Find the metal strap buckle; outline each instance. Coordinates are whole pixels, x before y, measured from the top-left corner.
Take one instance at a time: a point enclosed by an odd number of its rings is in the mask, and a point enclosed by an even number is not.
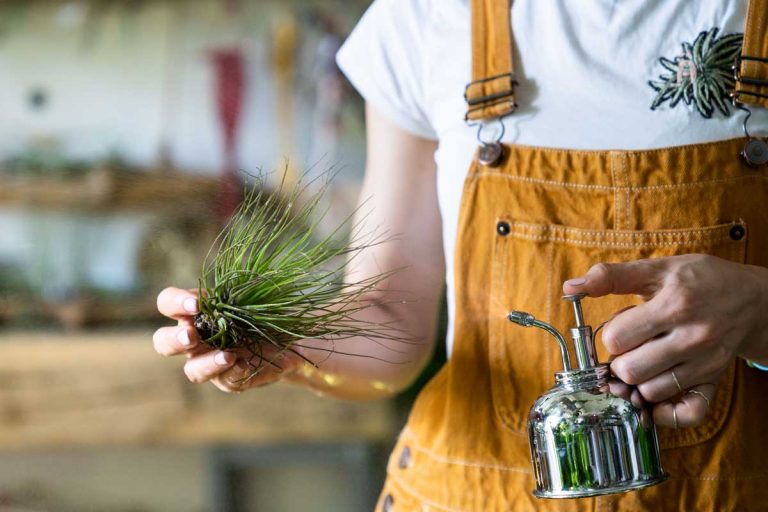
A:
[[[764,79],[749,77],[745,77],[741,75],[741,67],[742,61],[747,61],[756,62],[768,65],[768,58],[740,55],[738,55],[732,67],[734,80],[739,84],[763,87],[768,87],[768,79]],[[741,95],[746,95],[761,98],[768,98],[768,94],[751,91],[746,91],[742,90],[738,91],[734,90],[731,94],[734,102],[738,102],[738,97]]]
[[[496,103],[496,100],[502,99],[513,95],[514,91],[514,87],[518,85],[516,78],[514,73],[505,73],[470,82],[465,88],[464,99],[469,106],[473,106],[488,102],[492,102]],[[474,86],[495,81],[505,77],[509,77],[509,87],[499,92],[487,95],[470,97],[469,90]]]

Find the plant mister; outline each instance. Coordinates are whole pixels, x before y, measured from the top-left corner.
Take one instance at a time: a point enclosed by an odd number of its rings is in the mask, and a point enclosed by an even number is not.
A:
[[[570,329],[578,369],[571,369],[569,349],[563,336],[557,329],[525,312],[511,311],[507,318],[520,326],[541,328],[556,338],[560,348],[564,370],[555,374],[555,386],[538,398],[529,411],[528,432],[536,486],[533,495],[539,498],[577,498],[597,496],[636,490],[661,483],[669,476],[662,469],[658,439],[650,408],[646,403],[638,403],[639,393],[635,393],[630,402],[629,392],[618,396],[610,392],[609,386],[612,382],[621,383],[611,375],[608,364],[602,364],[597,361],[594,339],[601,326],[594,332],[591,326],[585,325],[580,301],[587,295],[579,294],[562,297],[573,304],[576,326]],[[634,389],[622,382],[616,389]]]

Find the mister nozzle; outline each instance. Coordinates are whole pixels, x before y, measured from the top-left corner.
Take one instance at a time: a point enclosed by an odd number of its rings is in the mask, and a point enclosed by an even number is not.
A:
[[[520,311],[511,311],[508,315],[508,319],[513,322],[517,324],[522,326],[529,327],[534,324],[535,320],[534,316],[528,313]]]
[[[534,315],[524,312],[515,310],[508,313],[507,318],[514,323],[524,327],[537,327],[546,331],[552,335],[557,341],[560,348],[563,366],[564,371],[571,371],[569,352],[565,340],[558,330],[546,323],[535,319]]]

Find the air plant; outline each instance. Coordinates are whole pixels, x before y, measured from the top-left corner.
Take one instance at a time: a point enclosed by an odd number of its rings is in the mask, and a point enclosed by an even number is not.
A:
[[[285,174],[277,191],[269,193],[260,178],[254,187],[248,189],[240,206],[223,230],[205,260],[199,284],[200,312],[195,318],[195,325],[205,344],[223,350],[243,349],[249,353],[254,375],[266,364],[276,366],[280,355],[290,351],[311,362],[297,351],[304,339],[327,340],[325,348],[313,344],[312,350],[336,352],[335,341],[360,336],[374,340],[403,339],[392,325],[370,323],[357,316],[364,310],[376,304],[365,296],[377,288],[392,272],[387,272],[350,283],[343,281],[350,262],[365,249],[386,241],[380,234],[362,232],[362,222],[355,223],[351,214],[330,234],[319,236],[321,222],[324,216],[323,198],[329,184],[330,173],[311,181],[301,179],[293,185],[287,185]],[[351,231],[349,243],[343,243],[338,240],[345,231]],[[276,348],[265,355],[265,347]]]

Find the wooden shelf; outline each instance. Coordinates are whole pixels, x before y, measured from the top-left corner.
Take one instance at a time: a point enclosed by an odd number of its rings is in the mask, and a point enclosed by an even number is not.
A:
[[[156,307],[156,294],[115,298],[108,300],[88,296],[57,302],[49,302],[35,296],[6,294],[0,298],[0,324],[12,324],[20,318],[26,319],[34,318],[56,323],[65,330],[72,330],[88,326],[102,326],[112,324],[126,324],[130,322],[148,323],[163,321]]]
[[[71,334],[17,331],[0,333],[3,355],[0,364],[0,449],[18,449],[110,445],[125,445],[241,443],[261,443],[352,440],[382,441],[391,439],[396,429],[394,407],[390,401],[359,403],[320,398],[301,388],[279,384],[235,395],[226,394],[209,385],[195,385],[188,382],[182,372],[183,358],[162,358],[153,351],[150,329],[145,331]]]
[[[218,178],[208,176],[200,176],[177,172],[141,171],[118,171],[101,167],[81,176],[68,178],[51,176],[19,176],[8,173],[2,174],[3,185],[0,189],[0,206],[12,206],[58,210],[98,212],[133,211],[157,213],[173,217],[214,217],[219,184]]]

